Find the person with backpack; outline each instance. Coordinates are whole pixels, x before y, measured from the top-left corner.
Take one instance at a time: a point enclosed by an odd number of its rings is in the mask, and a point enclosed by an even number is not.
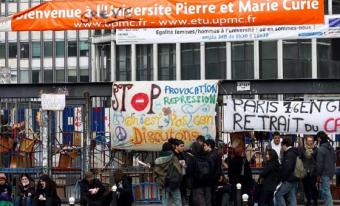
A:
[[[329,142],[329,138],[325,132],[321,131],[317,133],[317,137],[319,142],[319,147],[317,153],[317,174],[320,175],[321,184],[320,187],[321,198],[325,201],[325,206],[331,206],[333,205],[332,196],[330,190],[330,182],[333,178],[335,172],[336,156],[334,149],[330,143]]]
[[[212,190],[211,186],[212,176],[212,162],[208,155],[204,152],[203,147],[200,143],[194,142],[191,147],[192,153],[195,156],[189,160],[186,170],[186,173],[188,177],[192,178],[191,184],[192,190],[192,206],[211,206],[211,200]]]
[[[182,180],[185,171],[183,167],[176,156],[172,153],[173,146],[167,142],[162,145],[162,150],[159,157],[155,160],[154,169],[154,177],[156,182],[161,189],[162,201],[162,206],[182,206],[182,202],[181,198],[180,187]]]
[[[284,152],[281,166],[280,171],[280,176],[281,182],[275,192],[274,198],[275,206],[286,206],[286,204],[284,196],[288,194],[288,197],[289,205],[293,206],[297,206],[296,195],[298,184],[299,179],[295,176],[294,172],[296,167],[296,163],[298,155],[298,151],[292,147],[292,142],[290,138],[286,137],[282,140],[281,145]]]
[[[310,206],[311,204],[312,199],[313,201],[313,206],[317,206],[318,194],[316,183],[317,178],[316,173],[316,161],[317,149],[314,144],[314,137],[309,135],[310,136],[306,136],[305,141],[305,147],[303,148],[302,155],[302,159],[304,167],[306,171],[306,176],[302,179],[304,190],[305,196],[307,201],[305,206]]]

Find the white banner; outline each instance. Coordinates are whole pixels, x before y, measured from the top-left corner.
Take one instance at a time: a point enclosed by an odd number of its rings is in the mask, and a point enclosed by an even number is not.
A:
[[[324,131],[328,133],[340,133],[340,100],[332,101],[311,101],[307,102],[295,101],[271,101],[247,99],[231,99],[233,100],[228,100],[224,110],[224,130],[229,132],[246,131],[268,131],[273,132],[278,131],[284,133],[293,133],[314,134],[320,131]]]
[[[183,140],[188,147],[198,135],[202,135],[208,138],[215,138],[216,133],[215,116],[215,112],[218,90],[218,81],[159,81],[155,82],[149,81],[138,81],[134,82],[117,82],[113,83],[112,96],[111,128],[111,139],[112,147],[118,149],[124,149],[150,151],[159,151],[163,143],[167,141],[171,137]]]
[[[325,24],[309,25],[266,26],[238,27],[201,27],[179,28],[160,28],[138,29],[117,29],[116,38],[117,44],[141,44],[164,43],[173,43],[205,42],[241,41],[265,40],[288,39],[328,38],[340,37],[340,15],[330,15],[325,17]]]

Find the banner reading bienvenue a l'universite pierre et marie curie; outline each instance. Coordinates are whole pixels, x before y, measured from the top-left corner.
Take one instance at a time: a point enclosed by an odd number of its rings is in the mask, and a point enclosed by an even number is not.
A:
[[[167,141],[171,137],[183,140],[188,147],[195,139],[198,135],[202,135],[208,138],[215,138],[216,132],[215,117],[215,113],[218,91],[218,81],[208,80],[206,81],[145,81],[123,82],[114,82],[112,92],[112,105],[111,120],[110,124],[111,128],[111,140],[113,148],[120,149],[151,151],[159,151],[163,143]]]
[[[131,1],[121,0],[59,0],[57,1],[46,1],[8,17],[0,20],[0,31],[38,31],[51,30],[56,31],[60,30],[119,29],[128,28],[132,29],[141,28],[167,28],[190,27],[220,27],[274,25],[324,24],[324,0],[231,0],[227,1],[223,0],[192,0],[188,1],[170,0],[135,0]]]
[[[300,101],[271,101],[248,99],[232,99],[227,101],[224,111],[224,130],[229,132],[246,131],[268,131],[273,132],[278,131],[284,133],[291,133],[314,134],[320,131],[324,131],[328,133],[340,133],[340,100],[328,101],[310,101],[306,102]]]

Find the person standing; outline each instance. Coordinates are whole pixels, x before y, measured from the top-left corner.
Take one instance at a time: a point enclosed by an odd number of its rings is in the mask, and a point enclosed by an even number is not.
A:
[[[134,200],[133,196],[132,187],[132,178],[129,176],[124,174],[122,170],[118,169],[114,174],[114,178],[117,188],[117,206],[131,206]]]
[[[279,132],[274,132],[272,141],[270,143],[267,147],[266,150],[271,149],[275,150],[279,159],[278,159],[281,164],[281,160],[283,156],[283,151],[281,147],[282,138],[281,137]]]
[[[184,169],[180,163],[177,157],[172,153],[173,147],[170,143],[167,142],[162,145],[162,150],[159,157],[155,160],[154,169],[154,174],[155,180],[158,185],[161,189],[162,199],[162,206],[182,206],[182,202],[181,197],[180,188],[182,177],[184,174]],[[176,176],[177,173],[177,178]]]
[[[304,167],[306,171],[306,175],[303,179],[304,192],[306,197],[307,203],[306,201],[306,206],[310,206],[311,204],[312,199],[313,201],[313,206],[317,205],[318,196],[318,192],[316,186],[316,178],[317,180],[316,173],[316,161],[317,149],[314,144],[314,137],[312,136],[306,136],[306,140],[305,145],[302,152],[302,159]]]
[[[274,197],[274,201],[276,206],[286,206],[286,204],[284,196],[288,194],[288,198],[289,204],[291,206],[297,206],[296,195],[298,184],[298,179],[294,174],[296,160],[298,156],[298,151],[292,147],[292,143],[291,138],[287,137],[282,140],[281,145],[284,152],[280,172],[281,183],[280,183],[278,188],[275,193]]]
[[[320,189],[321,197],[325,202],[325,206],[331,206],[333,205],[332,196],[330,190],[330,181],[331,181],[333,177],[335,172],[336,156],[334,149],[329,142],[329,138],[325,132],[321,131],[317,133],[317,137],[319,142],[319,147],[317,153],[317,157],[316,161],[317,165],[317,173],[320,177],[321,182]]]
[[[260,195],[259,206],[266,206],[266,205],[270,206],[274,205],[273,202],[274,192],[279,182],[279,171],[280,165],[278,161],[278,156],[275,150],[271,149],[270,149],[266,151],[267,160],[265,163],[264,169],[260,175],[260,181],[262,185],[261,191]]]

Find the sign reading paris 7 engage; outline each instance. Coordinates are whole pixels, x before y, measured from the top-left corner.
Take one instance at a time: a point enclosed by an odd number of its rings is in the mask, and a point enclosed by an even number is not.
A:
[[[199,135],[203,135],[207,138],[215,138],[216,131],[215,120],[215,112],[218,90],[218,81],[144,81],[139,81],[135,82],[114,82],[112,92],[111,132],[113,148],[149,151],[159,151],[163,143],[167,141],[171,137],[183,140],[187,147]]]
[[[314,134],[320,131],[325,131],[328,133],[340,133],[340,100],[332,101],[311,101],[307,102],[297,101],[270,101],[246,99],[231,99],[233,100],[228,100],[224,110],[224,129],[229,132],[240,131],[270,131],[272,132],[277,131],[287,133],[295,133]]]

